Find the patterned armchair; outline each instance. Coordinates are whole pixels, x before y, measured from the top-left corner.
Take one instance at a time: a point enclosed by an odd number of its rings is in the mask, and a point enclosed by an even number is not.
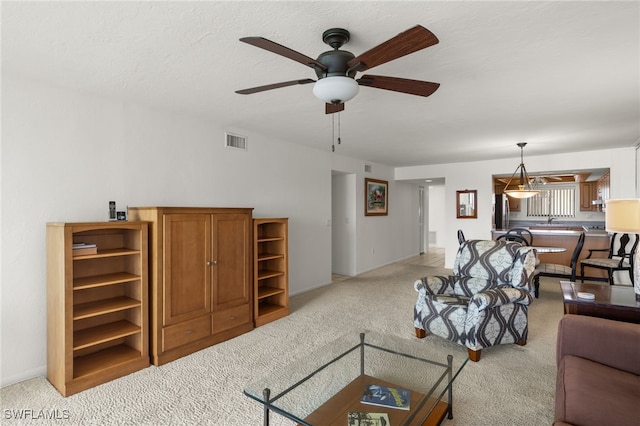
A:
[[[452,276],[432,276],[421,278],[414,283],[415,290],[419,293],[414,311],[414,324],[417,337],[425,337],[428,332],[467,347],[470,359],[479,362],[482,348],[500,344],[515,343],[519,345],[526,344],[528,332],[528,305],[534,300],[532,295],[534,271],[536,262],[536,250],[511,241],[479,240],[471,240],[462,243],[458,250]]]

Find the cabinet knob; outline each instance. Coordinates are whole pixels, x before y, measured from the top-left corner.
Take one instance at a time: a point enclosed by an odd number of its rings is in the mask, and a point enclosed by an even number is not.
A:
[[[217,260],[213,260],[215,261],[207,261],[207,266],[217,265]]]
[[[232,316],[228,319],[233,320],[235,320],[235,318],[236,317]]]
[[[185,334],[190,334],[194,331],[190,329],[188,330],[187,331],[186,329]]]

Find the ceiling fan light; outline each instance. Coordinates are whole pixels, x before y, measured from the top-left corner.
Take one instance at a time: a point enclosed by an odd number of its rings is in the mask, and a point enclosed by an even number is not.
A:
[[[333,104],[343,103],[350,100],[356,96],[359,90],[359,84],[352,78],[344,76],[332,76],[320,79],[314,84],[313,93],[316,97],[326,103]]]

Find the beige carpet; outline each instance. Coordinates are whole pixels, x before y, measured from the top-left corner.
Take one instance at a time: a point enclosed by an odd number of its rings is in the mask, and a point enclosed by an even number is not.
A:
[[[446,270],[404,262],[395,264],[291,298],[292,315],[238,337],[160,367],[154,366],[64,399],[42,376],[1,389],[2,424],[131,425],[262,425],[262,406],[243,394],[243,386],[261,377],[283,369],[291,361],[305,356],[309,351],[348,332],[365,329],[414,339],[413,308],[417,294],[411,284],[420,276],[446,273]],[[505,345],[483,350],[481,362],[468,362],[454,385],[454,420],[444,420],[444,425],[547,425],[552,424],[555,382],[555,341],[557,324],[562,315],[562,300],[557,279],[542,278],[541,293],[529,310],[529,340],[527,346]],[[429,335],[424,341],[424,345],[440,345],[455,357],[466,354],[465,348]],[[294,423],[272,414],[272,425],[290,425]],[[58,420],[46,420],[47,416],[57,416]],[[29,419],[16,420],[21,414]]]

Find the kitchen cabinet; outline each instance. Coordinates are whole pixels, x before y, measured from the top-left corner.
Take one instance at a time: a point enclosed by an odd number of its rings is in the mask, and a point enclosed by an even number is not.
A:
[[[599,205],[593,205],[592,201],[600,198],[598,194],[598,182],[593,181],[591,182],[582,182],[579,184],[580,200],[580,211],[599,211]]]

